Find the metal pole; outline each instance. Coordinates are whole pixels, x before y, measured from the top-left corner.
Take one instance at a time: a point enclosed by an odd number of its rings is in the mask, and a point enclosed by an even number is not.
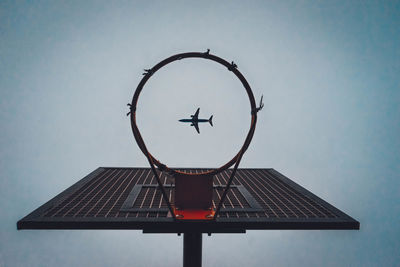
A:
[[[202,233],[196,233],[184,233],[183,236],[183,267],[201,267],[202,263]]]

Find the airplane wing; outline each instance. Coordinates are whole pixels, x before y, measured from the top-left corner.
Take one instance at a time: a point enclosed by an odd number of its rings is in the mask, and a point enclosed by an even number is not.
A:
[[[199,112],[200,108],[199,107],[193,116],[193,119],[196,120],[198,119]]]
[[[197,122],[193,122],[192,124],[195,128],[198,133],[200,134],[199,127],[198,128],[198,123]],[[198,113],[198,112],[197,111],[197,113]]]

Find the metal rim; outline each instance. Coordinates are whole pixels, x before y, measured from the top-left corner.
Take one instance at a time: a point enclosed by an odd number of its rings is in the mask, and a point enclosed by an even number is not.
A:
[[[205,52],[188,52],[174,55],[163,60],[150,69],[145,69],[144,76],[138,85],[133,96],[130,106],[131,112],[130,111],[131,126],[134,137],[140,149],[161,171],[166,171],[172,174],[180,174],[197,176],[206,175],[214,175],[232,166],[247,149],[254,134],[257,117],[257,109],[256,104],[252,90],[247,81],[237,68],[237,65],[232,61],[231,63],[217,56],[210,54],[209,51]],[[214,61],[224,66],[236,76],[241,82],[246,91],[249,98],[251,109],[251,125],[242,148],[239,151],[230,161],[218,168],[213,170],[195,174],[192,174],[170,168],[155,158],[147,149],[144,143],[144,141],[141,135],[136,122],[136,109],[138,102],[139,96],[145,85],[152,75],[160,69],[168,64],[186,58],[201,58]]]

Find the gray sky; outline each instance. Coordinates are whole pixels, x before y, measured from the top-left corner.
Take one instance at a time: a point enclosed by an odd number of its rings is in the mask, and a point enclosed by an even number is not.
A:
[[[182,261],[182,238],[175,235],[145,235],[138,231],[17,231],[15,222],[99,166],[147,166],[145,159],[133,140],[126,108],[141,77],[142,70],[175,53],[210,49],[216,55],[236,62],[252,87],[257,99],[264,93],[265,107],[260,115],[254,139],[240,167],[272,167],[279,171],[361,222],[361,231],[250,231],[246,234],[204,236],[203,242],[203,266],[260,266],[265,262],[272,266],[396,266],[400,260],[400,185],[399,181],[400,165],[400,5],[398,1],[341,1],[285,1],[227,1],[211,2],[137,1],[105,2],[75,1],[37,1],[33,3],[2,1],[0,5],[0,191],[0,266],[179,266]],[[225,163],[238,149],[249,126],[249,104],[239,82],[231,73],[209,62],[188,60],[172,64],[153,77],[140,98],[137,122],[152,153],[171,166],[210,167]],[[213,114],[215,127],[201,124],[199,136],[192,127],[178,123],[178,119],[192,114],[200,106],[200,116],[206,118]]]

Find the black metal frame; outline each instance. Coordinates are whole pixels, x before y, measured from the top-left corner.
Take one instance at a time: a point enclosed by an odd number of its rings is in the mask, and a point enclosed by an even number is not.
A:
[[[105,171],[105,168],[98,168],[84,178],[49,201],[16,223],[18,229],[120,229],[143,230],[144,233],[181,233],[190,232],[213,233],[243,233],[247,230],[287,229],[294,230],[356,230],[360,228],[360,223],[315,195],[278,172],[274,170],[272,170],[281,181],[297,191],[308,197],[320,205],[328,209],[336,215],[336,218],[219,218],[209,221],[176,221],[172,217],[154,218],[134,218],[86,217],[42,217],[46,211],[60,203],[98,175]]]

